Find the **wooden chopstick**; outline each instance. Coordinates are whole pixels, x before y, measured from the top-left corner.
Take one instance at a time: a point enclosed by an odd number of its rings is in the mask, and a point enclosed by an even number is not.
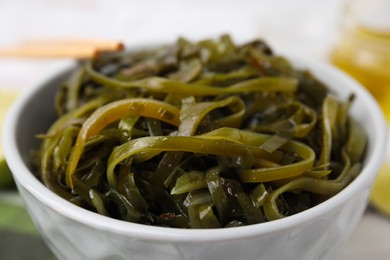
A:
[[[98,53],[94,48],[86,47],[75,46],[75,47],[70,46],[66,47],[60,46],[62,47],[52,46],[51,47],[45,46],[36,46],[32,47],[20,46],[15,46],[17,47],[3,48],[0,49],[0,56],[4,57],[27,58],[71,58],[82,59],[96,57]]]
[[[60,46],[68,46],[72,45],[80,46],[93,47],[99,50],[112,51],[117,51],[121,50],[125,47],[122,42],[113,40],[98,39],[86,38],[60,38],[52,39],[48,38],[46,39],[43,38],[39,39],[30,39],[22,41],[22,46],[53,46],[51,45]]]
[[[97,56],[103,52],[123,50],[124,46],[122,42],[110,40],[94,39],[72,38],[65,38],[61,39],[36,39],[26,40],[16,46],[0,48],[0,57],[38,58],[74,58],[79,59],[92,58]]]

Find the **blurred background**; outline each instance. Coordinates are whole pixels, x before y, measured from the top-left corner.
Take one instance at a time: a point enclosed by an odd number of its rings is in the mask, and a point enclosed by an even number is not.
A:
[[[266,40],[276,52],[289,52],[337,65],[365,84],[377,97],[385,111],[389,105],[386,86],[390,88],[390,20],[390,0],[372,0],[364,1],[330,0],[326,1],[314,0],[196,0],[167,0],[163,1],[151,0],[138,1],[118,0],[0,0],[0,126],[9,103],[24,90],[46,78],[48,74],[74,62],[73,58],[30,58],[1,55],[1,50],[16,46],[25,41],[40,39],[69,38],[84,38],[114,40],[120,40],[129,48],[137,46],[171,42],[180,36],[194,40],[211,37],[217,37],[224,33],[229,33],[237,43],[258,37]],[[5,178],[6,166],[1,163],[0,171],[0,259],[53,259],[52,254],[43,243],[25,211],[16,191],[6,187],[10,181],[1,181]],[[390,255],[388,244],[390,236],[390,220],[369,206],[363,218],[349,240],[336,255],[336,259],[387,259]],[[356,29],[361,21],[356,18],[356,13],[363,10],[367,16],[369,12],[377,14],[374,19],[365,17],[365,23],[381,29],[373,33]],[[389,177],[385,177],[388,183],[385,188],[381,187],[381,198],[386,197],[390,201],[390,194],[384,195],[382,191],[390,186]],[[375,81],[375,86],[380,86],[380,93],[369,83]],[[351,6],[360,7],[351,11]],[[0,150],[0,162],[3,154]],[[389,26],[382,28],[382,24]]]
[[[252,0],[199,0],[195,1],[185,0],[180,1],[176,0],[157,1],[153,0],[137,1],[115,0],[110,1],[94,0],[0,0],[0,47],[14,46],[24,40],[40,38],[67,37],[86,37],[122,40],[128,47],[174,41],[179,36],[195,39],[218,36],[222,33],[230,33],[235,40],[240,42],[257,37],[265,38],[275,49],[297,52],[325,60],[330,48],[337,37],[337,25],[341,0],[318,1],[314,0],[262,0],[258,1]],[[41,63],[34,60],[25,61],[10,59],[0,59],[0,86],[9,86],[20,87],[31,82],[31,76],[34,80],[40,77],[36,70],[52,68],[58,64],[57,60],[46,61]],[[28,76],[30,82],[26,82],[27,77],[21,77],[15,66],[25,66],[22,74]],[[33,62],[35,67],[28,68]]]

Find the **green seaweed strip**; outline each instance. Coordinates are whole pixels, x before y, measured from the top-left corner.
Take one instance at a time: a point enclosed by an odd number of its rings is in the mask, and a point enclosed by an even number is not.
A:
[[[312,207],[338,193],[360,173],[368,143],[364,130],[348,115],[354,95],[345,102],[332,95],[328,89],[309,72],[294,68],[286,58],[276,55],[264,41],[258,40],[238,45],[226,34],[217,39],[206,39],[194,43],[181,37],[176,43],[152,49],[104,54],[96,59],[87,61],[72,73],[59,89],[55,101],[59,117],[44,134],[37,135],[43,142],[32,161],[37,177],[49,188],[62,197],[81,207],[112,218],[149,225],[180,228],[211,228],[234,227],[261,223],[290,216]]]

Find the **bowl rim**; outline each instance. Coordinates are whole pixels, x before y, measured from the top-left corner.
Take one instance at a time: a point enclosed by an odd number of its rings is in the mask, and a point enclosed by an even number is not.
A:
[[[374,125],[378,133],[373,137],[373,152],[369,161],[365,165],[355,180],[336,195],[321,203],[307,210],[285,218],[264,223],[232,228],[212,229],[186,229],[151,226],[123,221],[100,215],[77,206],[65,200],[50,190],[35,177],[25,164],[17,148],[16,131],[18,120],[25,105],[40,89],[51,82],[54,78],[67,73],[74,68],[74,64],[67,64],[39,82],[30,87],[16,100],[7,113],[4,125],[3,142],[5,157],[20,190],[21,186],[47,206],[70,219],[101,230],[136,237],[140,239],[153,241],[162,240],[168,242],[178,241],[185,242],[203,241],[204,242],[234,240],[246,237],[251,237],[273,232],[301,225],[331,211],[333,208],[341,206],[343,202],[349,199],[363,187],[370,187],[384,159],[387,142],[387,125],[382,111],[377,103],[370,93],[356,81],[338,69],[329,64],[320,61],[299,57],[290,53],[278,53],[288,58],[298,68],[308,68],[316,77],[319,70],[322,75],[333,77],[337,82],[347,85],[361,98],[367,109],[372,112]]]

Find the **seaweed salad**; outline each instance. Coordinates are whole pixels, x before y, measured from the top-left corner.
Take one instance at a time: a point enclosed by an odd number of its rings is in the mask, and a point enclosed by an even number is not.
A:
[[[301,212],[326,200],[344,188],[359,174],[366,145],[366,134],[348,114],[354,97],[341,101],[308,71],[295,69],[286,58],[276,55],[264,41],[256,40],[243,44],[235,44],[227,34],[215,39],[207,39],[195,42],[180,37],[175,43],[158,47],[104,54],[79,66],[58,89],[55,102],[58,118],[45,134],[38,135],[42,143],[34,158],[37,177],[50,189],[67,200],[81,207],[115,219],[149,225],[180,228],[216,228],[242,226],[275,220]]]

